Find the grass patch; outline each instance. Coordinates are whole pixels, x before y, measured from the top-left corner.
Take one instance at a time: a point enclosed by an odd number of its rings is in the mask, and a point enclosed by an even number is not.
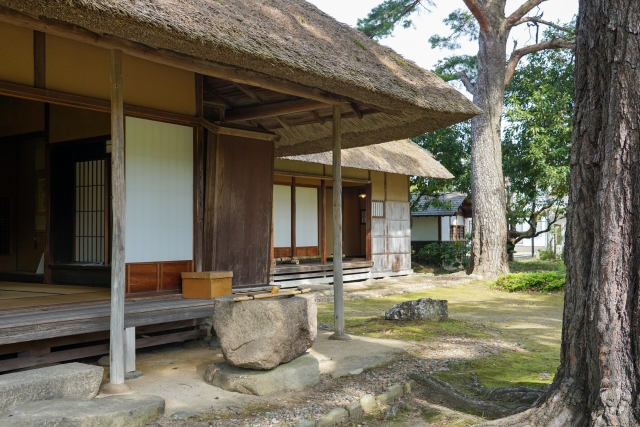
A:
[[[354,43],[364,51],[367,51],[368,49],[363,43],[358,40],[354,38],[353,41]]]
[[[529,259],[531,260],[514,261],[510,262],[509,266],[511,273],[534,272],[558,272],[563,273],[566,271],[566,267],[562,261],[539,261],[541,260]]]
[[[412,293],[375,298],[345,301],[345,324],[348,333],[380,338],[390,338],[410,341],[431,341],[447,337],[466,337],[486,340],[490,347],[494,338],[509,343],[518,343],[525,348],[515,347],[516,351],[495,346],[495,354],[472,361],[458,360],[450,365],[450,370],[439,373],[439,377],[462,389],[472,383],[474,376],[484,387],[512,387],[519,386],[542,387],[551,382],[559,364],[562,320],[563,295],[559,293],[536,293],[502,292],[490,289],[487,282],[479,281],[462,285],[427,289]],[[383,321],[384,311],[398,303],[419,298],[448,299],[450,321],[425,323]],[[318,305],[318,322],[333,323],[333,303]],[[540,377],[542,372],[550,373],[549,378]]]
[[[502,291],[511,292],[556,292],[564,289],[565,283],[565,275],[557,272],[540,272],[538,273],[522,273],[508,274],[501,277],[491,284],[490,288]]]

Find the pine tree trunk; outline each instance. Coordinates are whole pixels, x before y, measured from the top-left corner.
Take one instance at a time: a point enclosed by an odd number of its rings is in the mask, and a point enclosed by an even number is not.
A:
[[[477,80],[475,86],[474,103],[485,112],[472,120],[471,187],[473,202],[472,249],[467,273],[491,277],[508,273],[506,245],[507,240],[506,199],[502,167],[501,122],[504,98],[504,89],[506,54],[506,45],[509,33],[499,21],[489,32],[481,31],[479,38],[478,67]],[[504,5],[502,5],[502,17],[504,14]],[[492,16],[500,16],[497,12]]]
[[[545,401],[537,407],[517,416],[493,422],[488,425],[575,426],[639,426],[640,408],[638,398],[640,363],[639,333],[640,319],[640,71],[640,2],[621,0],[581,0],[577,35],[574,130],[571,160],[571,183],[567,221],[567,237],[565,255],[567,274],[560,367]]]

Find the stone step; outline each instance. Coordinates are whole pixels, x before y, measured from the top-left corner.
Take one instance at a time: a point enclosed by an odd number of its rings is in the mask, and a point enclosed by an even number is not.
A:
[[[56,399],[79,398],[92,398],[97,395],[103,376],[103,368],[79,363],[64,364],[8,374],[0,375],[0,416],[7,413],[15,407],[28,402]]]
[[[124,395],[92,399],[63,399],[32,402],[26,403],[15,408],[11,412],[0,417],[0,427],[140,427],[157,420],[163,415],[165,403],[163,398],[156,396],[144,396]]]

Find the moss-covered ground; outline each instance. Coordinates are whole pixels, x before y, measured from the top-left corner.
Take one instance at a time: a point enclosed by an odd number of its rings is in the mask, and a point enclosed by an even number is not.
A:
[[[509,350],[501,350],[489,357],[452,363],[449,370],[438,373],[438,377],[464,389],[476,378],[479,383],[487,388],[524,386],[541,387],[551,382],[559,364],[559,352],[561,336],[563,300],[562,293],[547,294],[539,293],[508,293],[489,289],[489,281],[478,281],[462,285],[429,289],[413,293],[345,301],[346,333],[375,337],[428,342],[450,337],[460,337],[502,341],[513,344]],[[420,298],[448,299],[449,320],[440,322],[394,322],[384,320],[384,311],[393,305],[401,302]],[[565,267],[559,263],[528,261],[522,261],[512,264],[513,271],[562,271]],[[319,305],[318,321],[323,322],[333,322],[333,303]]]

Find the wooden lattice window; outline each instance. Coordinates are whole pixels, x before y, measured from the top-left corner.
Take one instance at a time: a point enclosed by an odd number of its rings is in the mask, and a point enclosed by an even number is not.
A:
[[[457,225],[453,225],[451,226],[450,227],[450,240],[454,241],[461,240],[465,240],[465,237],[464,226]]]
[[[105,217],[105,160],[93,160],[89,161],[76,162],[76,187],[75,210],[75,261],[79,262],[100,263],[105,263],[105,232],[106,228]]]
[[[372,203],[372,217],[377,218],[384,218],[384,201],[373,200]]]
[[[10,199],[7,197],[0,197],[0,255],[10,255]]]

